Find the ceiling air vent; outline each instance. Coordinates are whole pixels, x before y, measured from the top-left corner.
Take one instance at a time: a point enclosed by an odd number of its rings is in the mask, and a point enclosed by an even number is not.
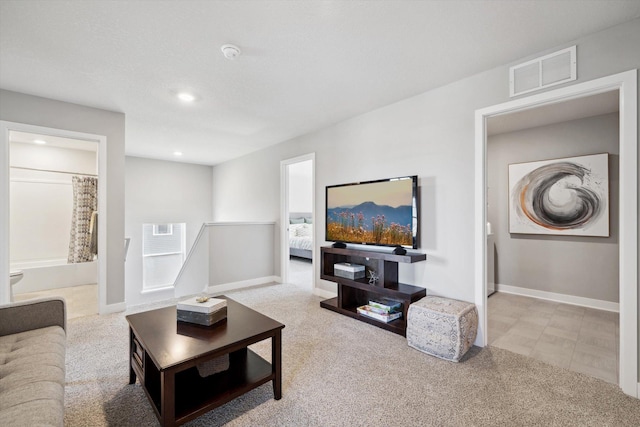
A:
[[[510,68],[510,95],[511,97],[538,90],[555,85],[576,80],[577,76],[576,69],[576,45],[535,59],[534,59]]]

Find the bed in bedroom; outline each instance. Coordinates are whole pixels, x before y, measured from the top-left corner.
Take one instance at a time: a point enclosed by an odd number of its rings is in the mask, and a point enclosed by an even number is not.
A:
[[[312,259],[312,242],[313,230],[312,217],[311,213],[291,213],[289,219],[289,240],[290,256],[307,259]]]

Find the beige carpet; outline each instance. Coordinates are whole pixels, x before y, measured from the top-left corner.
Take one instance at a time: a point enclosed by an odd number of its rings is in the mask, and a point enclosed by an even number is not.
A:
[[[231,297],[285,324],[283,332],[283,399],[274,401],[270,382],[186,425],[193,426],[390,426],[640,426],[640,401],[626,396],[615,385],[496,348],[473,348],[461,363],[455,364],[426,355],[408,347],[403,337],[320,308],[319,298],[298,287],[285,284],[226,293]],[[128,385],[128,329],[123,313],[104,316],[92,316],[69,320],[68,330],[66,405],[65,426],[154,426],[158,424],[140,385]],[[270,341],[251,347],[266,359],[270,360]]]

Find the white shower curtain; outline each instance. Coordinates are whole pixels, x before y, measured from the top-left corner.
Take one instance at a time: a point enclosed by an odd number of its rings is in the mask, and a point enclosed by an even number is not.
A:
[[[77,263],[94,261],[94,254],[91,250],[91,221],[92,215],[97,209],[97,188],[98,182],[97,178],[88,177],[72,176],[73,192],[73,209],[68,259],[68,263]]]

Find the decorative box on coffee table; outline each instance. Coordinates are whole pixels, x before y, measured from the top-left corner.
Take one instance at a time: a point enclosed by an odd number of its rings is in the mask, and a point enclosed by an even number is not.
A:
[[[213,325],[221,321],[226,320],[227,316],[227,300],[208,297],[193,297],[177,303],[177,320],[207,326]]]

